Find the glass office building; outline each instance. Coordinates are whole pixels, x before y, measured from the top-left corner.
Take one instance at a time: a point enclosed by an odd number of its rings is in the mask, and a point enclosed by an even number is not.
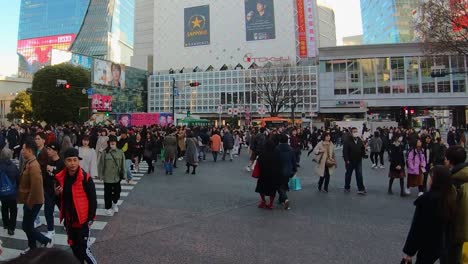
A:
[[[363,40],[364,44],[404,43],[413,42],[415,39],[414,31],[412,29],[412,18],[413,11],[417,9],[419,1],[415,0],[360,0],[363,32]]]
[[[251,115],[259,117],[258,107],[266,103],[262,98],[262,94],[256,86],[254,82],[265,75],[265,70],[269,74],[275,74],[279,77],[285,78],[285,88],[294,86],[297,91],[297,97],[303,98],[303,102],[294,111],[298,113],[315,113],[318,109],[317,76],[317,67],[313,66],[282,68],[278,70],[255,69],[197,72],[170,74],[158,74],[150,76],[148,92],[148,112],[172,112],[172,87],[174,78],[177,88],[175,102],[175,113],[186,113],[189,109],[192,114],[207,118],[217,118],[218,105],[223,107],[223,118],[228,117],[228,108],[250,109]],[[283,111],[284,116],[290,116],[291,107],[287,106]],[[199,82],[200,86],[194,88],[188,85],[192,82]]]

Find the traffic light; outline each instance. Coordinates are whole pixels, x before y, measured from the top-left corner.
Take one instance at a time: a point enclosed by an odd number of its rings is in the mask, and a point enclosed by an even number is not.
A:
[[[191,115],[191,111],[189,109],[187,112],[187,117],[190,117]]]
[[[64,80],[58,79],[56,81],[56,87],[63,89],[63,88],[67,89],[67,90],[71,88],[71,85],[66,81],[68,80]]]
[[[105,116],[108,117],[109,117],[109,112],[105,112]]]
[[[196,82],[192,82],[188,85],[190,85],[190,87],[197,87],[202,83]]]
[[[67,90],[71,88],[69,87],[71,87],[69,83],[66,83],[65,85],[65,89],[67,89]]]

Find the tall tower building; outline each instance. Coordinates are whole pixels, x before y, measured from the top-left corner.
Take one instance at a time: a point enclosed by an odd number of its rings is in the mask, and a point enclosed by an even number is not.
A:
[[[361,11],[363,30],[363,40],[364,44],[400,43],[415,42],[415,35],[412,29],[412,12],[417,9],[419,1],[411,0],[361,0]]]
[[[51,54],[52,49],[68,50],[88,56],[92,56],[114,61],[119,63],[130,64],[130,58],[133,52],[134,0],[21,0],[17,50],[19,57],[19,63],[18,76],[30,78],[41,68],[51,63]]]
[[[318,16],[319,24],[318,22],[319,40],[319,47],[335,47],[337,42],[336,37],[335,13],[332,8],[325,4],[318,2],[317,4]]]

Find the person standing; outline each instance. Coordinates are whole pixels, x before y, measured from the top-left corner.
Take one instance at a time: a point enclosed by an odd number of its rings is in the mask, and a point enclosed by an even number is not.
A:
[[[404,154],[404,147],[402,143],[403,137],[397,134],[394,134],[392,140],[393,144],[389,146],[390,163],[389,176],[388,194],[393,195],[392,186],[395,179],[399,179],[400,185],[400,196],[403,197],[407,196],[404,185],[404,179],[406,175],[405,170],[405,163],[406,165]]]
[[[277,172],[276,167],[278,163],[277,157],[275,154],[275,150],[276,146],[273,140],[267,140],[265,147],[265,152],[260,155],[257,160],[260,171],[259,177],[257,181],[255,192],[259,193],[261,200],[257,208],[269,209],[273,209],[273,204],[275,199],[275,195],[278,188],[278,178],[279,174]],[[269,202],[267,205],[266,201],[265,196],[269,196]]]
[[[223,143],[223,150],[224,148],[222,160],[224,161],[226,156],[227,152],[229,152],[231,163],[233,160],[233,153],[232,153],[234,145],[234,138],[228,128],[227,127],[224,131],[224,134],[222,139]]]
[[[380,166],[378,166],[379,160],[379,156],[382,151],[383,146],[383,142],[378,131],[374,131],[374,136],[370,138],[369,142],[370,150],[370,157],[372,164],[372,168],[375,169],[379,167],[380,168],[384,168],[382,162]],[[383,157],[382,160],[383,162]]]
[[[108,145],[108,141],[107,130],[105,129],[100,129],[98,133],[98,137],[95,150],[96,152],[97,160],[99,160],[99,155],[102,151],[106,149]]]
[[[455,211],[456,195],[452,188],[449,169],[443,166],[438,165],[433,168],[429,192],[425,193],[416,199],[414,203],[416,207],[410,229],[403,250],[405,263],[410,263],[413,256],[417,255],[416,264],[431,264],[440,259],[441,263],[455,263],[453,262],[447,262],[447,254],[448,246],[446,241],[450,240],[450,228],[455,215]]]
[[[353,127],[351,130],[352,134],[352,138],[350,138],[344,142],[343,155],[346,167],[345,182],[345,192],[350,192],[350,187],[351,179],[353,171],[355,171],[356,178],[356,182],[358,187],[358,195],[364,195],[367,193],[363,182],[362,167],[362,160],[365,155],[365,148],[364,144],[359,135],[357,128]]]
[[[186,135],[185,132],[185,128],[183,127],[178,131],[177,136],[177,140],[178,150],[179,160],[182,160],[185,155],[185,139]]]
[[[97,163],[97,158],[95,150],[89,147],[90,141],[89,135],[85,135],[82,139],[82,146],[78,148],[79,152],[79,156],[83,159],[80,160],[80,167],[94,179],[98,178]]]
[[[314,151],[314,153],[316,156],[317,164],[316,169],[316,173],[320,178],[318,184],[318,189],[321,193],[323,185],[323,191],[328,194],[328,188],[331,175],[333,175],[336,167],[335,147],[331,139],[331,135],[326,132],[323,136],[323,141],[319,142]]]
[[[218,131],[214,131],[213,134],[210,139],[211,149],[213,157],[214,162],[218,162],[217,161],[218,154],[221,149],[221,138]]]
[[[293,149],[289,146],[288,141],[288,137],[282,133],[279,137],[279,145],[275,149],[275,154],[278,161],[277,166],[277,173],[279,174],[278,181],[277,190],[279,194],[279,201],[283,206],[285,210],[289,210],[290,208],[289,204],[290,202],[286,192],[290,190],[288,184],[290,178],[294,176],[297,171],[296,155]],[[261,148],[264,150],[264,143]],[[263,151],[259,153],[263,154]]]
[[[139,165],[142,159],[144,150],[144,142],[142,139],[141,135],[138,131],[135,136],[136,137],[131,140],[130,141],[130,150],[132,157],[133,162],[135,167],[135,171],[139,172]]]
[[[423,143],[423,152],[425,156],[426,162],[426,166],[424,174],[423,185],[423,191],[426,192],[427,190],[427,185],[428,175],[430,170],[434,165],[433,159],[434,161],[433,152],[433,146],[432,139],[430,135],[426,135],[426,136]]]
[[[44,202],[44,198],[43,179],[40,166],[36,158],[37,148],[36,144],[32,139],[28,138],[24,142],[21,153],[25,162],[23,170],[21,174],[18,195],[18,202],[24,204],[23,209],[23,214],[22,229],[26,234],[28,241],[28,248],[21,253],[26,254],[28,251],[37,247],[36,242],[37,241],[49,248],[52,247],[52,239],[46,237],[34,227],[34,222]]]
[[[163,143],[164,151],[164,163],[165,171],[166,175],[172,175],[173,173],[173,169],[174,163],[177,157],[177,148],[178,148],[176,135],[177,131],[178,130],[172,130],[170,134],[165,136],[164,139]]]
[[[122,150],[117,148],[117,138],[114,136],[109,136],[108,147],[100,156],[100,160],[98,164],[98,171],[99,179],[104,182],[104,195],[106,214],[111,215],[118,212],[119,210],[117,203],[120,198],[121,188],[121,180],[123,180],[127,167],[125,163],[126,162],[126,158]]]
[[[154,169],[153,160],[157,160],[157,155],[156,144],[155,140],[152,135],[150,131],[146,132],[146,138],[144,141],[144,145],[143,158],[147,164],[148,166],[147,174],[154,172]]]
[[[90,249],[90,230],[96,216],[97,204],[97,199],[95,187],[92,177],[80,167],[80,159],[78,150],[74,148],[69,148],[64,153],[65,168],[55,176],[57,183],[55,190],[59,202],[60,212],[60,221],[63,222],[67,232],[68,242],[76,258],[82,263],[95,264],[97,262]]]
[[[7,235],[13,236],[15,233],[17,218],[17,202],[16,197],[19,179],[20,173],[18,169],[15,164],[11,160],[13,151],[5,147],[5,143],[2,143],[2,148],[0,152],[0,171],[5,173],[9,180],[11,184],[15,189],[15,193],[1,198],[1,204],[2,208],[1,210],[3,226],[4,230],[9,234]]]
[[[193,175],[196,174],[196,168],[198,165],[198,157],[197,148],[198,146],[197,141],[192,131],[188,131],[186,141],[185,139],[186,149],[185,155],[186,165],[187,168],[185,172],[187,175],[190,171],[190,167],[192,167],[193,168],[192,173]]]
[[[409,152],[407,160],[408,170],[407,189],[407,194],[410,194],[409,188],[414,187],[418,187],[419,192],[418,195],[422,195],[424,190],[423,187],[423,175],[426,170],[426,161],[424,153],[422,147],[422,143],[420,139],[417,139],[415,144]]]

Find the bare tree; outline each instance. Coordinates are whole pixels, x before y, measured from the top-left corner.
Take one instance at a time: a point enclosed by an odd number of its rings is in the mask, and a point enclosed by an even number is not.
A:
[[[415,19],[415,29],[421,40],[423,48],[426,53],[433,54],[454,53],[468,56],[468,0],[423,0],[421,3]]]
[[[252,83],[253,82],[255,91],[258,97],[258,102],[265,105],[269,111],[271,117],[277,117],[285,108],[289,107],[294,111],[299,104],[303,102],[303,96],[299,97],[300,95],[296,81],[303,77],[294,75],[295,69],[287,66],[282,66],[276,67],[272,66],[258,70],[257,76],[253,78]]]

